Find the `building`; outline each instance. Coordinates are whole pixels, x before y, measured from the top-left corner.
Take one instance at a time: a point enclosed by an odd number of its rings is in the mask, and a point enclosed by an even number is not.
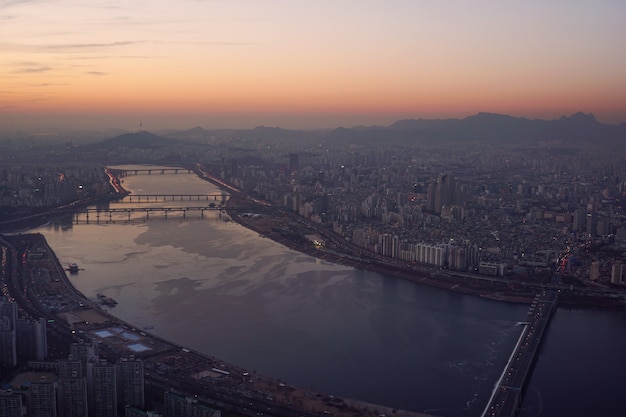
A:
[[[61,379],[58,387],[59,393],[58,397],[59,409],[59,415],[65,417],[84,417],[88,415],[88,399],[87,382],[85,378],[68,378],[66,379]]]
[[[443,206],[449,206],[455,204],[456,186],[454,179],[450,174],[442,173],[438,177],[436,182],[432,181],[429,183],[427,191],[427,208],[429,212],[440,213]]]
[[[598,261],[594,261],[591,263],[590,274],[590,280],[592,281],[596,281],[599,279],[600,271],[600,262]]]
[[[89,402],[90,416],[97,417],[117,417],[117,379],[116,368],[113,364],[109,364],[104,360],[94,359],[87,364],[87,383],[89,395]]]
[[[298,154],[294,153],[290,153],[292,154],[289,154],[289,171],[290,173],[294,173],[298,172],[299,168],[299,158]]]
[[[41,381],[32,383],[29,389],[28,396],[28,417],[57,417],[57,384],[54,382]]]
[[[81,362],[83,370],[83,373],[86,368],[87,363],[98,356],[98,350],[97,345],[93,344],[87,344],[80,342],[82,343],[73,343],[70,347],[70,354],[72,358]]]
[[[145,411],[135,407],[131,406],[126,406],[125,408],[125,412],[124,417],[161,417],[161,415],[151,411]]]
[[[12,367],[17,365],[17,355],[16,336],[15,329],[12,327],[10,318],[6,316],[0,316],[0,366]]]
[[[0,366],[15,366],[17,363],[16,326],[17,316],[17,306],[14,302],[7,301],[4,297],[0,297]]]
[[[43,361],[47,356],[46,322],[42,319],[38,320],[32,320],[24,318],[17,319],[17,329],[16,333],[18,357],[22,360],[32,360]]]
[[[613,264],[611,274],[611,284],[618,285],[623,285],[624,283],[624,264],[621,262],[617,262]]]
[[[221,411],[213,409],[207,404],[196,398],[188,397],[169,391],[164,394],[165,400],[165,417],[221,417]]]
[[[58,361],[58,374],[60,379],[85,377],[85,375],[81,361],[74,359],[71,354],[67,360]]]
[[[120,397],[121,405],[137,407],[141,409],[144,408],[145,399],[144,388],[144,365],[142,360],[132,357],[128,358],[122,358],[117,362]]]
[[[22,398],[18,393],[14,393],[10,390],[0,390],[0,417],[23,417],[23,409]]]

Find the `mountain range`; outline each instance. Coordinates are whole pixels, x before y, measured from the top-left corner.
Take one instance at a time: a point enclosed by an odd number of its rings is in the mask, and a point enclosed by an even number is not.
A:
[[[247,140],[269,140],[282,142],[311,140],[320,142],[345,143],[401,143],[431,141],[443,142],[466,141],[481,141],[517,143],[547,141],[563,143],[581,143],[626,144],[626,123],[612,125],[599,122],[593,115],[580,113],[551,120],[531,119],[491,113],[481,113],[461,119],[412,119],[400,120],[388,126],[362,126],[321,130],[295,130],[261,126],[250,129],[206,129],[199,127],[187,130],[177,130],[163,131],[156,134],[144,131],[120,135],[89,146],[108,148],[128,147],[133,148],[156,148],[191,142],[199,143],[219,143],[228,138],[235,138]]]

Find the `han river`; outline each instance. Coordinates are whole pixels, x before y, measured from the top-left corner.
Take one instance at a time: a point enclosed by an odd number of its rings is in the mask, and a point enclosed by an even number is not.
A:
[[[110,313],[140,328],[203,353],[294,385],[338,396],[447,417],[480,416],[522,329],[515,323],[525,320],[528,306],[504,303],[438,289],[371,272],[325,262],[289,249],[210,211],[202,219],[198,213],[181,215],[154,213],[146,222],[145,215],[135,214],[129,223],[125,217],[113,217],[114,222],[67,222],[43,226],[29,231],[43,233],[63,265],[76,261],[82,270],[70,278],[74,286],[94,302],[98,292],[114,298],[119,304]],[[559,308],[553,317],[528,386],[521,416],[626,416],[626,314],[619,312]],[[153,174],[124,177],[124,187],[134,194],[219,194],[219,188],[190,174]],[[207,201],[157,203],[166,206],[207,204]],[[111,207],[133,207],[118,202]]]

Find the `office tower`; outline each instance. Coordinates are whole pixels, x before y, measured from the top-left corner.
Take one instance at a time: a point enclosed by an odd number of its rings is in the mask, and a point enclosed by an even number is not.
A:
[[[90,416],[97,417],[117,417],[117,384],[116,369],[113,364],[109,364],[104,360],[92,359],[87,365],[87,378],[89,394],[90,407]]]
[[[0,390],[0,417],[22,417],[22,397],[18,394],[14,393],[10,390]]]
[[[65,417],[84,417],[88,415],[88,400],[87,383],[85,378],[68,378],[66,379],[61,379],[58,387],[59,393],[59,415]]]
[[[57,384],[53,382],[40,381],[32,383],[29,389],[28,396],[28,417],[57,417]]]
[[[24,360],[34,360],[43,361],[47,356],[46,322],[42,319],[38,320],[32,320],[24,318],[17,319],[17,329],[16,333],[18,357]]]
[[[292,154],[289,154],[289,171],[290,173],[294,173],[298,171],[299,169],[299,159],[298,154],[294,153],[290,153]]]
[[[120,396],[121,404],[128,405],[140,408],[144,407],[145,400],[144,395],[144,365],[142,360],[132,357],[128,359],[123,357],[117,364],[119,379],[119,387],[121,394]]]

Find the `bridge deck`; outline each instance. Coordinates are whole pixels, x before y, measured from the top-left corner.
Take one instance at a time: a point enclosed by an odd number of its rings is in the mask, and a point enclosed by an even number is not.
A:
[[[516,415],[522,400],[523,390],[537,354],[542,339],[558,300],[558,292],[554,290],[548,290],[537,295],[528,312],[528,320],[523,331],[503,372],[482,415],[484,417],[510,417]]]

